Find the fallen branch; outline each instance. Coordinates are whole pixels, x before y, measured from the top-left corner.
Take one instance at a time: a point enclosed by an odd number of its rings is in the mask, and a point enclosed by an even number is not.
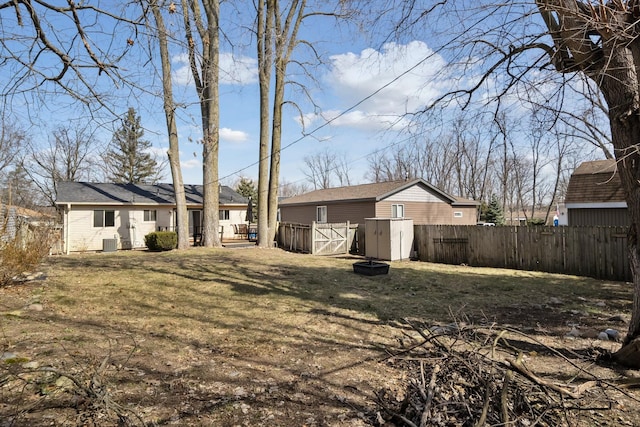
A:
[[[506,365],[520,374],[532,382],[539,386],[550,389],[565,396],[572,397],[570,398],[576,399],[580,398],[580,394],[571,391],[563,387],[557,385],[551,382],[543,380],[530,371],[523,365],[522,361],[519,358],[513,361],[507,361]]]
[[[434,392],[436,384],[436,376],[440,370],[440,366],[436,364],[433,369],[430,381],[428,386],[425,404],[421,418],[420,427],[426,427],[429,420],[429,416],[434,395]]]
[[[591,425],[601,414],[593,412],[612,410],[615,399],[607,394],[612,390],[621,391],[589,373],[594,379],[577,385],[560,383],[542,377],[523,364],[524,351],[509,343],[509,330],[497,331],[457,324],[449,328],[446,334],[436,334],[433,329],[405,319],[417,334],[414,338],[419,344],[392,356],[395,366],[405,366],[409,373],[409,383],[404,391],[390,391],[377,394],[382,417],[397,424],[413,427],[460,425],[484,426],[489,425]],[[585,371],[580,365],[585,361],[576,354],[576,358],[558,357],[558,361],[569,366],[578,366],[580,374]],[[397,399],[398,394],[405,396],[401,403]]]

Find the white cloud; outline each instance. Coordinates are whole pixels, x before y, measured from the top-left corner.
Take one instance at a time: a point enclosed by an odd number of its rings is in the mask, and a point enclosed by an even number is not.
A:
[[[220,70],[220,84],[237,85],[247,85],[256,83],[258,75],[257,60],[247,56],[235,56],[230,53],[222,53],[219,60]],[[171,62],[175,64],[172,81],[177,85],[193,85],[193,79],[190,68],[188,54],[182,53],[173,57]]]
[[[228,128],[221,128],[219,131],[219,135],[221,140],[232,142],[242,142],[247,141],[249,136],[246,132],[242,131],[233,130]]]
[[[246,56],[235,56],[230,53],[222,53],[220,56],[220,84],[241,85],[245,85],[257,83],[258,79],[258,64],[256,59]]]
[[[409,120],[397,114],[382,114],[371,111],[354,110],[343,114],[337,110],[332,110],[317,114],[308,114],[304,116],[305,123],[310,124],[316,123],[329,122],[333,126],[354,128],[367,131],[382,131],[392,129],[400,130],[405,128],[410,124]]]
[[[182,53],[173,57],[171,62],[174,64],[172,82],[177,85],[189,85],[193,84],[193,77],[192,77],[189,65],[188,56],[186,53]]]
[[[444,58],[429,48],[424,42],[414,41],[404,45],[389,43],[384,45],[381,50],[366,49],[358,54],[349,52],[331,57],[332,65],[331,70],[325,78],[325,82],[332,87],[332,92],[339,97],[343,106],[347,108],[364,99],[356,108],[336,120],[332,125],[354,127],[378,130],[407,126],[408,120],[401,117],[406,113],[421,109],[453,86],[454,68],[448,66]],[[320,118],[316,115],[307,115],[304,119],[313,121]],[[336,113],[328,112],[322,117],[326,118]]]
[[[184,160],[180,162],[183,169],[193,169],[202,167],[202,164],[199,158],[192,158],[188,160]]]

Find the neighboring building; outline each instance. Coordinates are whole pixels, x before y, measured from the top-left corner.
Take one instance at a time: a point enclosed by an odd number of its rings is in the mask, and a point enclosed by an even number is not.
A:
[[[61,214],[63,225],[64,252],[95,250],[103,250],[104,239],[117,239],[117,248],[124,249],[144,247],[144,236],[151,232],[161,230],[174,230],[176,219],[174,190],[172,184],[160,184],[154,185],[71,182],[59,182],[57,186],[57,194],[56,205]],[[219,217],[223,238],[234,237],[234,224],[246,223],[246,215],[248,200],[227,186],[220,186],[220,206]],[[203,188],[199,185],[185,185],[186,200],[189,216],[189,236],[199,236],[202,220]]]
[[[628,226],[630,223],[625,196],[617,169],[615,159],[583,162],[572,174],[567,189],[565,200],[569,226],[588,225],[615,226]]]
[[[55,212],[51,214],[44,211],[51,210],[43,207],[41,211],[37,211],[19,206],[7,206],[0,203],[0,242],[14,241],[19,243],[23,247],[30,244],[34,238],[41,238],[45,235],[38,231],[51,231],[50,235],[51,251],[54,252],[56,247],[59,243],[59,239],[55,231]]]
[[[531,216],[531,208],[527,209],[525,214],[522,209],[516,210],[505,209],[504,215],[505,219],[505,225],[520,226],[525,226],[532,220],[546,219],[545,225],[552,226],[554,225],[554,217],[558,217],[558,225],[567,225],[567,219],[566,210],[564,205],[559,204],[550,206],[548,213],[546,207],[537,209],[534,210],[533,216]]]
[[[415,225],[430,224],[443,224],[472,225],[476,224],[479,203],[471,200],[453,197],[420,179],[409,181],[397,181],[367,184],[318,190],[282,200],[279,205],[282,222],[309,224],[313,222],[341,223],[346,222],[364,224],[364,218],[412,218]]]

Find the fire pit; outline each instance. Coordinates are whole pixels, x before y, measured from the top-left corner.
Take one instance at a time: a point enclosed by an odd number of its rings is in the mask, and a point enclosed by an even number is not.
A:
[[[389,268],[389,264],[381,262],[376,262],[371,260],[353,263],[353,267],[354,273],[370,276],[388,274]]]

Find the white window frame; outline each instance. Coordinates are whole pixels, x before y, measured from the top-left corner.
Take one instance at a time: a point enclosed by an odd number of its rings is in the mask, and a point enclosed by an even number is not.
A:
[[[394,218],[404,218],[404,204],[392,204],[391,207],[391,217]]]
[[[146,222],[156,222],[157,220],[157,210],[144,210],[143,213],[143,221]]]
[[[115,227],[115,211],[113,210],[97,209],[93,211],[93,228],[102,228]],[[109,225],[107,223],[108,217],[111,220]],[[96,222],[97,219],[99,219],[99,223]]]
[[[327,223],[327,206],[325,205],[323,206],[317,206],[316,209],[316,222],[319,223]]]
[[[453,214],[454,218],[463,218],[463,212],[461,211],[454,211]]]
[[[220,209],[219,212],[219,220],[222,221],[226,221],[230,220],[230,210],[228,209]]]

